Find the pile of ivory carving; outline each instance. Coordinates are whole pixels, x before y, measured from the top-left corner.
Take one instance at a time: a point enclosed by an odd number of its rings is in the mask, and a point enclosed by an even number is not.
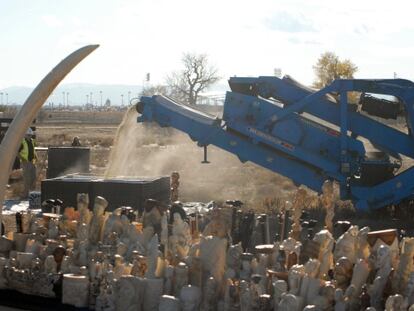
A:
[[[14,234],[13,241],[3,236],[0,242],[0,252],[4,255],[0,259],[0,288],[10,288],[26,293],[49,297],[61,297],[62,303],[94,310],[336,310],[414,310],[414,238],[405,238],[399,241],[395,230],[372,232],[367,228],[352,226],[335,241],[332,235],[333,202],[332,191],[327,184],[321,201],[326,209],[325,229],[318,232],[309,240],[303,237],[299,210],[306,196],[300,189],[293,200],[292,226],[288,239],[268,245],[256,245],[251,253],[244,252],[241,244],[231,244],[231,206],[213,209],[202,234],[192,229],[179,212],[171,214],[156,205],[146,208],[140,223],[131,220],[119,209],[111,213],[105,212],[107,201],[101,197],[95,197],[93,212],[88,209],[89,197],[79,193],[77,209],[67,208],[62,216],[47,214],[41,219],[33,217],[22,232]]]

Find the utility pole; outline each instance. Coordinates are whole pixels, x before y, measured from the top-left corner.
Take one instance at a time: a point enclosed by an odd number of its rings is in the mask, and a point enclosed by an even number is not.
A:
[[[6,103],[8,106],[8,93],[5,93],[6,97]]]
[[[90,102],[93,106],[93,96],[92,98],[93,93],[91,91],[90,94]]]
[[[87,93],[86,98],[86,104],[89,104],[89,96]]]
[[[0,92],[1,100],[1,105],[3,105],[3,94],[4,93]]]
[[[131,91],[128,91],[128,106],[130,103],[130,99]]]
[[[100,91],[100,105],[102,108],[102,91]]]
[[[123,106],[123,99],[124,95],[122,93],[121,95],[121,106]]]

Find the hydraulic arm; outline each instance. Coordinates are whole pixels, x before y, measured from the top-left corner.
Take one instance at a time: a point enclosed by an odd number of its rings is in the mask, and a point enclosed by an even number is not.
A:
[[[414,97],[414,85],[411,81],[398,79],[392,80],[337,80],[323,89],[316,91],[305,87],[288,77],[281,79],[274,77],[241,78],[236,77],[229,80],[231,91],[227,92],[222,119],[214,118],[191,107],[176,102],[163,96],[142,97],[136,108],[140,114],[138,122],[153,121],[163,126],[170,126],[185,132],[200,146],[204,147],[213,144],[238,156],[241,161],[250,161],[290,178],[298,185],[303,184],[320,193],[323,182],[328,179],[335,180],[340,184],[341,199],[351,199],[358,209],[377,208],[392,204],[396,204],[405,199],[410,199],[414,192],[414,167],[409,168],[399,173],[403,157],[414,159],[414,140],[412,134],[414,115],[413,105]],[[378,119],[396,118],[400,114],[405,117],[408,134],[388,125]],[[348,92],[358,92],[362,93],[359,105],[348,103]],[[399,101],[390,101],[370,94],[392,95]]]

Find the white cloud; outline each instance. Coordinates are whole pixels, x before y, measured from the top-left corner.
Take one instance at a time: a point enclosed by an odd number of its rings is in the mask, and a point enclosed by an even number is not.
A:
[[[369,1],[350,0],[344,5],[343,1],[307,0],[262,0],[256,4],[249,0],[212,0],[208,1],[178,0],[125,0],[116,2],[96,1],[99,5],[95,10],[83,15],[67,13],[41,16],[42,28],[36,29],[36,34],[48,35],[53,30],[55,38],[48,38],[48,55],[39,53],[40,57],[33,61],[40,62],[37,67],[45,67],[41,74],[49,69],[50,62],[59,60],[80,46],[91,43],[100,43],[101,47],[69,75],[65,82],[83,82],[140,84],[146,73],[151,71],[151,78],[154,83],[162,82],[165,75],[180,67],[180,60],[183,52],[198,52],[207,53],[224,78],[235,75],[271,75],[276,66],[305,84],[313,81],[313,65],[320,54],[328,50],[336,53],[342,58],[349,58],[360,67],[357,77],[373,77],[380,78],[395,71],[407,77],[414,76],[414,65],[410,60],[414,50],[414,39],[411,35],[414,29],[411,19],[412,9],[403,1]],[[83,1],[70,0],[62,3],[73,8]],[[27,81],[30,77],[22,67],[20,76]],[[24,36],[30,36],[30,27],[25,28]],[[26,58],[24,54],[16,53],[15,58]],[[14,38],[17,42],[25,38]],[[38,83],[31,78],[31,84]],[[9,76],[4,78],[0,80],[7,81]]]

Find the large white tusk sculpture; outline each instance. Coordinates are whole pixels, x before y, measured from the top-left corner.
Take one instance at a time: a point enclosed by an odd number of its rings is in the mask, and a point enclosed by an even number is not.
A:
[[[0,146],[0,224],[2,224],[2,209],[4,200],[5,190],[14,160],[21,142],[25,133],[40,109],[52,92],[68,73],[87,56],[96,49],[100,45],[88,45],[73,52],[64,59],[54,68],[44,78],[37,86],[30,95],[12,122]]]

